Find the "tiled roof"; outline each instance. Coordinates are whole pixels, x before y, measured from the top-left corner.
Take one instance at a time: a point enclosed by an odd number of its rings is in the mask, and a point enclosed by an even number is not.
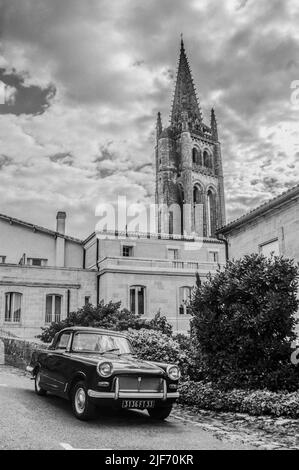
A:
[[[272,209],[274,209],[280,205],[286,203],[295,197],[299,197],[299,184],[290,189],[275,197],[267,201],[259,206],[233,221],[222,227],[217,230],[217,233],[222,234],[228,233],[232,230],[252,220],[257,217],[262,215]]]
[[[58,232],[26,222],[3,214],[0,214],[0,220],[4,220],[11,224],[14,224],[22,226],[32,230],[47,234],[54,237],[62,237],[67,240],[71,241],[75,243],[82,244],[82,240],[62,234]]]

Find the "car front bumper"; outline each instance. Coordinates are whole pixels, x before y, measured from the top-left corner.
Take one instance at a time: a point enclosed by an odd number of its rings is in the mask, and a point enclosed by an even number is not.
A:
[[[168,392],[165,397],[163,393],[149,392],[119,392],[117,397],[114,392],[102,392],[96,391],[89,389],[88,391],[88,395],[93,398],[111,398],[116,400],[119,399],[136,399],[134,400],[143,399],[158,399],[160,400],[175,399],[179,398],[179,392]]]
[[[90,389],[88,389],[88,395],[92,398],[107,399],[112,399],[116,400],[123,399],[132,399],[136,400],[141,399],[155,399],[165,401],[179,398],[179,392],[171,392],[167,391],[167,384],[165,379],[163,382],[163,391],[159,392],[154,391],[124,390],[120,390],[119,386],[119,382],[118,377],[115,382],[115,390],[111,392],[98,391]]]

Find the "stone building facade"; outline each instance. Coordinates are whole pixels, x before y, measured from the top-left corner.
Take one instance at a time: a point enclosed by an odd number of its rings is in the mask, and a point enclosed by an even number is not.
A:
[[[272,252],[277,255],[282,255],[299,262],[299,239],[298,235],[299,225],[299,185],[294,187],[223,227],[217,231],[227,240],[228,248],[228,254],[230,259],[239,258],[247,254],[256,253],[262,253],[267,256]]]
[[[121,302],[123,307],[150,318],[159,311],[166,316],[176,332],[186,332],[189,328],[188,302],[194,285],[196,271],[203,279],[225,263],[225,243],[216,237],[216,229],[225,223],[224,192],[221,153],[215,114],[212,109],[210,126],[204,124],[201,111],[198,104],[184,47],[182,41],[170,126],[163,130],[160,113],[157,122],[156,159],[156,181],[157,229],[155,233],[130,233],[94,232],[84,241],[65,235],[65,212],[58,212],[56,230],[51,230],[0,214],[0,328],[20,336],[31,337],[39,333],[44,326],[55,320],[66,318],[68,313],[81,307],[88,302],[96,305],[100,300]]]

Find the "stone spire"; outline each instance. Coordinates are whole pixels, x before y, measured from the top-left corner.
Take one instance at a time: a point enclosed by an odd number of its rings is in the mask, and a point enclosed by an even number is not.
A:
[[[181,38],[181,43],[179,63],[178,67],[175,90],[171,115],[171,125],[172,127],[181,129],[182,120],[182,115],[187,113],[189,126],[192,128],[200,128],[202,123],[202,113],[197,99],[196,92],[184,46],[183,38]]]
[[[217,141],[218,141],[218,135],[217,122],[215,114],[215,112],[214,108],[212,108],[211,113],[211,126],[212,138]]]
[[[161,113],[159,111],[157,114],[156,131],[157,138],[159,137],[161,133],[163,128],[162,127]]]

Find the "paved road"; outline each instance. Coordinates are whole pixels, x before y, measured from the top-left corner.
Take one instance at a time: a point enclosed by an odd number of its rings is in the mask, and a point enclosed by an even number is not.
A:
[[[34,393],[33,382],[20,371],[11,367],[0,366],[0,449],[109,449],[113,450],[130,449],[148,449],[152,450],[181,449],[244,449],[248,447],[220,440],[193,424],[179,420],[172,416],[162,423],[151,421],[146,412],[134,411],[124,411],[120,413],[106,412],[99,412],[95,420],[90,422],[81,422],[72,415],[69,402],[53,396],[39,397]]]

